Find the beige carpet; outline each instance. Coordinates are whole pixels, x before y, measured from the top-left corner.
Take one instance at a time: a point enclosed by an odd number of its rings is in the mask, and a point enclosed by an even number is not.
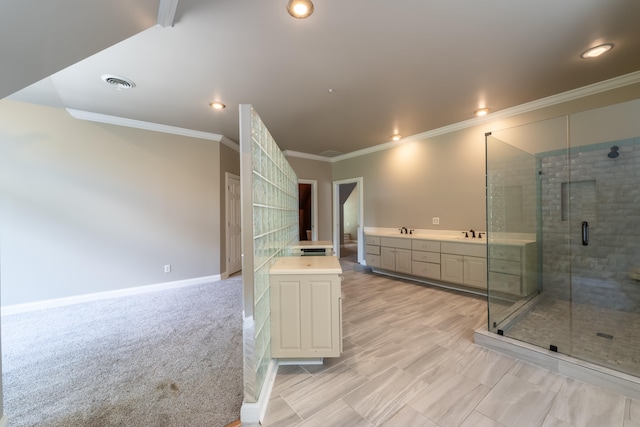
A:
[[[223,281],[27,313],[4,316],[2,322],[3,380],[5,411],[11,427],[142,426],[166,427],[179,426],[224,426],[238,419],[242,400],[242,291],[241,276]]]

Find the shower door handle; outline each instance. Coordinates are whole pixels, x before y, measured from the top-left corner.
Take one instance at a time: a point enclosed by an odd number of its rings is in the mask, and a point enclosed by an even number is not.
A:
[[[587,221],[583,221],[582,224],[582,244],[583,246],[587,246],[589,242],[589,226]]]

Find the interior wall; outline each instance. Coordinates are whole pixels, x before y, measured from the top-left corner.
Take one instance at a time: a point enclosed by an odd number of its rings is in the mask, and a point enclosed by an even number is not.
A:
[[[299,179],[313,180],[317,181],[318,216],[317,220],[318,234],[318,240],[325,240],[332,241],[332,168],[331,163],[328,162],[288,156],[287,160],[295,172]]]
[[[0,213],[2,305],[15,304],[221,274],[221,211],[220,144],[216,142],[98,123],[76,120],[63,110],[6,100],[1,100],[0,108]],[[171,264],[171,273],[164,273],[165,264]]]
[[[404,227],[418,229],[468,229],[485,230],[484,213],[484,135],[479,138],[465,137],[460,133],[445,135],[429,140],[409,142],[397,147],[333,163],[333,180],[341,180],[362,176],[364,192],[364,226],[397,228]],[[432,226],[432,217],[439,217],[440,226]]]
[[[626,86],[575,99],[548,107],[536,109],[529,112],[493,120],[488,116],[475,126],[401,144],[391,148],[337,161],[332,164],[333,180],[343,180],[363,176],[364,197],[364,227],[378,227],[447,230],[484,230],[486,226],[484,134],[488,132],[493,132],[604,106],[637,99],[640,95],[640,83]],[[439,225],[432,225],[432,217],[439,217]]]

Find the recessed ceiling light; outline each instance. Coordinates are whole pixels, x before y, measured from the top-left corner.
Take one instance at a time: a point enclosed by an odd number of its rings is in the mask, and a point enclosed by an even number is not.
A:
[[[581,57],[585,59],[589,59],[598,57],[605,53],[609,51],[613,48],[613,44],[609,43],[605,44],[602,44],[591,48],[587,50],[581,54]]]
[[[224,109],[226,106],[225,104],[216,101],[209,104],[212,108],[220,110]]]
[[[397,134],[393,134],[395,135],[391,135],[393,136],[391,137],[393,141],[397,141],[401,139],[402,138],[401,135]]]
[[[287,10],[289,14],[295,18],[299,19],[303,19],[308,17],[312,14],[314,10],[314,6],[311,0],[289,0],[287,4]]]
[[[477,117],[481,117],[487,115],[490,111],[490,109],[485,107],[486,108],[481,108],[474,111],[475,116]]]

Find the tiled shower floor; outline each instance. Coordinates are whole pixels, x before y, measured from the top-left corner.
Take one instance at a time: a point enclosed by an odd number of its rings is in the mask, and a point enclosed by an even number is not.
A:
[[[505,336],[530,343],[549,350],[551,344],[557,346],[558,352],[569,355],[632,375],[640,376],[640,313],[621,312],[593,306],[573,303],[567,301],[541,296],[539,302],[527,313],[505,330]]]

